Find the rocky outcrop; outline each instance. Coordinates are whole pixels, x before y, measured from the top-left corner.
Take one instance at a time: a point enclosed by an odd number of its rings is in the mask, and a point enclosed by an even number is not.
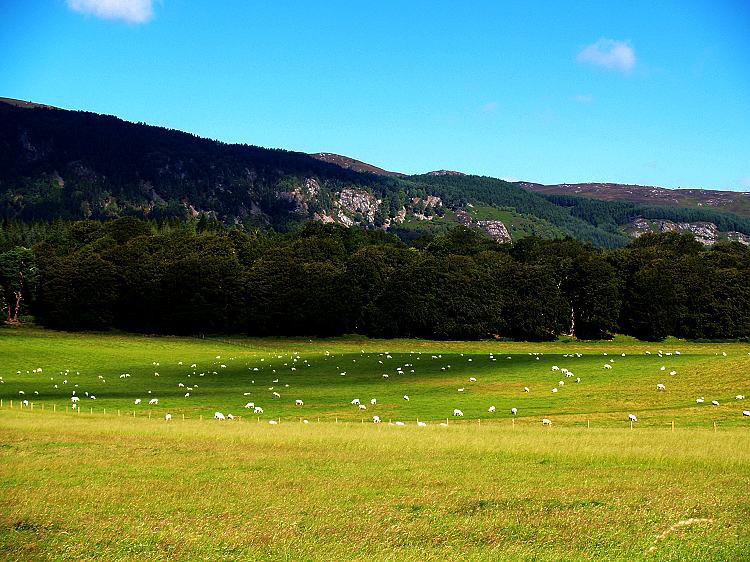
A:
[[[480,220],[476,224],[481,229],[492,239],[499,243],[512,242],[511,236],[508,230],[502,221],[496,220]]]
[[[474,221],[468,212],[462,210],[455,213],[459,223],[465,226],[478,228],[485,232],[492,239],[499,243],[512,242],[512,238],[508,230],[502,221],[496,220],[484,220]]]
[[[346,214],[350,219],[352,215],[361,215],[362,219],[368,223],[373,223],[378,209],[382,201],[377,199],[370,193],[364,190],[351,188],[345,188],[339,194],[338,202],[339,208],[339,215]]]
[[[725,239],[750,245],[750,236],[737,232],[731,232],[723,233],[719,231],[716,225],[710,222],[685,222],[677,223],[672,221],[661,219],[647,219],[640,217],[624,227],[627,234],[635,238],[642,236],[644,234],[653,232],[657,233],[664,232],[690,232],[703,246],[711,246],[721,239]]]

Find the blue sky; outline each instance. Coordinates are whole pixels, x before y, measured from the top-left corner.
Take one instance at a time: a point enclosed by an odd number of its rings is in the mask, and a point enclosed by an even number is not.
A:
[[[87,110],[182,130],[217,139],[310,152],[336,152],[408,174],[443,168],[491,176],[549,183],[598,181],[750,191],[750,4],[747,0],[515,1],[420,2],[407,0],[304,2],[169,0],[30,0],[0,4],[0,96],[32,100],[65,108]]]

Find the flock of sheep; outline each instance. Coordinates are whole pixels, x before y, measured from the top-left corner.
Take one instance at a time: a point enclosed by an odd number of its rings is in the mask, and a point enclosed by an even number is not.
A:
[[[228,366],[224,363],[217,363],[222,357],[217,355],[210,368],[199,371],[197,362],[190,365],[189,372],[185,373],[185,382],[178,382],[178,393],[184,391],[183,398],[189,399],[199,386],[192,377],[203,377],[209,375],[217,375]],[[264,364],[266,358],[260,358],[261,366],[247,367],[250,372],[258,372],[259,378],[270,370],[274,378],[271,382],[272,386],[268,387],[268,400],[278,400],[282,399],[281,392],[289,388],[290,384],[280,385],[280,375],[270,362]],[[387,380],[393,376],[415,374],[414,362],[410,362],[389,369],[385,363],[394,358],[390,353],[385,352],[377,355],[378,364],[382,366],[382,370],[392,370],[391,374],[383,373],[382,378]],[[565,375],[549,390],[554,394],[565,390],[566,379],[572,379],[576,385],[583,380],[569,369],[552,365],[551,370],[554,375]],[[277,365],[279,371],[290,375],[299,368],[310,367],[310,362],[294,352],[282,365]],[[365,402],[355,397],[348,403],[361,411],[379,406],[378,399],[374,397]],[[58,372],[60,378],[50,377],[55,389],[59,389],[59,384],[67,385],[73,377],[70,369]],[[413,360],[421,361],[423,357],[441,364],[445,362],[442,355],[430,355],[412,352],[408,355]],[[258,416],[264,413],[264,408],[254,401],[247,401],[243,408]],[[159,406],[159,399],[155,397],[149,398],[137,398],[132,402],[136,406],[143,405],[145,399],[150,406]],[[213,418],[222,421],[237,419],[235,414],[216,411]],[[79,404],[81,397],[74,388],[70,398],[72,410],[80,408]],[[680,351],[664,352],[660,350],[657,354],[660,359],[680,355]],[[602,368],[611,371],[616,365],[614,358],[608,358]],[[570,361],[582,357],[582,353],[572,353],[561,356]],[[457,407],[452,410],[452,417],[464,417],[463,409]],[[295,398],[294,403],[296,408],[303,408],[305,403],[301,398]],[[666,390],[667,384],[660,382],[656,384],[656,392]],[[638,421],[637,415],[629,413],[627,419],[631,424]],[[552,426],[552,420],[545,416],[541,421],[543,426]],[[40,375],[44,372],[41,367],[31,370],[28,374]],[[371,419],[373,423],[381,423],[381,414],[374,414]],[[261,394],[266,391],[243,392],[243,397]],[[539,361],[542,353],[528,353],[533,360]],[[336,370],[340,377],[346,377],[348,373],[337,366]],[[82,395],[91,400],[97,400],[95,395],[85,391]],[[449,371],[453,368],[450,363],[440,366],[441,371]],[[530,386],[524,386],[519,389],[519,393],[531,393]],[[493,415],[497,410],[495,405],[488,405],[487,412]],[[515,406],[509,409],[511,416],[517,416],[519,409]],[[336,357],[325,351],[324,361],[332,360]],[[469,385],[479,382],[474,375],[467,379]],[[491,352],[487,359],[493,363],[499,359]],[[466,393],[467,385],[456,388],[457,393]],[[131,377],[131,373],[123,373],[118,377],[125,380]],[[163,416],[166,421],[172,421],[172,413],[167,413]],[[735,396],[735,400],[745,400],[744,394],[739,393]],[[696,404],[703,404],[706,399],[702,396],[696,399]],[[742,410],[742,416],[750,418],[750,410]],[[417,420],[417,426],[422,427],[428,426],[426,422]],[[667,373],[667,367],[663,365],[659,368],[659,373]],[[394,421],[391,425],[400,426],[407,425],[401,421]],[[668,373],[671,378],[677,375],[677,370],[670,370]],[[272,360],[284,360],[285,356],[277,355]],[[403,400],[407,402],[411,400],[410,395],[403,395]],[[98,378],[100,382],[106,383],[106,379],[100,374]],[[372,358],[362,350],[361,354],[365,359]],[[161,365],[155,361],[151,364],[155,369]],[[719,407],[719,401],[714,399],[711,404]],[[278,424],[278,419],[267,422],[272,425]],[[29,401],[24,398],[21,403],[26,407]],[[472,363],[474,358],[468,357],[466,363]],[[183,362],[179,361],[177,366],[184,369]],[[18,395],[25,396],[25,390],[20,390]],[[159,377],[159,372],[155,370],[152,376]],[[440,426],[446,426],[448,422],[447,418]],[[470,365],[464,365],[462,369],[468,369]],[[6,382],[0,376],[0,384]],[[251,385],[255,385],[256,380],[251,380]],[[305,418],[302,423],[310,423]],[[77,388],[78,384],[74,383],[71,385]],[[464,356],[463,352],[457,359]],[[647,350],[646,355],[652,355]],[[341,362],[340,358],[334,362]],[[622,358],[626,353],[621,353]],[[505,358],[511,360],[511,356]],[[352,360],[355,364],[357,359]],[[38,395],[38,391],[33,392]],[[725,352],[721,355],[726,356]]]

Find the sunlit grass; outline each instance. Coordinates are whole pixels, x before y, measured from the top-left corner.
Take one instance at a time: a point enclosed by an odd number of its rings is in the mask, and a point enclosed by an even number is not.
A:
[[[175,560],[328,560],[351,559],[396,560],[750,560],[750,420],[740,413],[750,405],[733,397],[750,392],[748,345],[733,344],[643,343],[634,341],[530,343],[339,340],[210,340],[60,333],[37,330],[0,330],[0,399],[0,558],[12,560]],[[97,394],[97,400],[81,398],[82,413],[71,413],[71,390]],[[210,419],[216,409],[243,415],[241,421],[221,422]],[[248,399],[264,405],[263,416],[250,415],[241,406]],[[189,400],[177,384],[198,381]],[[550,369],[554,365],[572,370],[582,383]],[[349,402],[357,396],[369,408],[362,412]],[[551,429],[540,426],[542,415],[554,419]],[[628,412],[637,412],[639,420],[631,431]],[[464,410],[464,419],[451,418],[454,406]],[[567,383],[554,395],[550,391],[562,377]],[[160,399],[156,407],[144,404],[151,395]],[[407,422],[406,428],[387,424],[388,419]],[[270,387],[279,388],[282,398],[273,400]],[[382,416],[382,425],[370,423],[373,413]],[[668,390],[657,393],[655,384],[663,381]],[[520,408],[516,419],[508,413],[511,406]],[[416,419],[428,421],[428,427],[416,427]]]

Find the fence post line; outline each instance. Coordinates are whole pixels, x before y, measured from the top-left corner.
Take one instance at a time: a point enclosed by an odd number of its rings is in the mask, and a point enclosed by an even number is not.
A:
[[[675,425],[674,420],[673,419],[671,422],[671,430],[673,433]]]

